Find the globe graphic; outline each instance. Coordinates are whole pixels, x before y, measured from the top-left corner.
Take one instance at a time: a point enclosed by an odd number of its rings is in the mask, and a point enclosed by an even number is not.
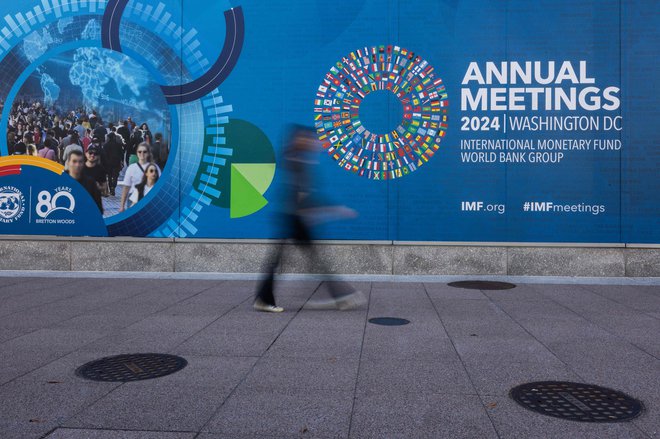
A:
[[[78,47],[80,48],[58,54],[42,62],[21,87],[15,101],[37,102],[60,113],[96,111],[106,123],[111,122],[116,123],[129,117],[134,121],[140,123],[147,123],[152,133],[162,132],[166,139],[169,134],[169,124],[170,114],[158,80],[142,65],[135,60],[121,53],[97,47]],[[101,25],[98,19],[89,19],[83,22],[72,21],[60,21],[56,27],[52,26],[31,34],[23,41],[22,54],[29,62],[34,62],[60,43],[62,33],[71,31],[74,27],[79,28],[80,40],[92,40],[100,38]]]

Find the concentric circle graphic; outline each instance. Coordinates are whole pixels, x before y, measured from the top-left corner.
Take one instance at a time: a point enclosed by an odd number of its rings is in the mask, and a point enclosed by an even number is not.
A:
[[[448,107],[447,94],[441,78],[436,76],[433,66],[414,52],[397,46],[388,45],[362,48],[350,53],[329,70],[318,89],[315,101],[315,127],[326,151],[343,169],[373,180],[388,180],[402,177],[415,171],[431,159],[438,149],[447,129]],[[386,133],[376,133],[369,130],[360,119],[360,108],[366,96],[380,90],[391,92],[398,98],[403,107],[403,118],[396,128]]]

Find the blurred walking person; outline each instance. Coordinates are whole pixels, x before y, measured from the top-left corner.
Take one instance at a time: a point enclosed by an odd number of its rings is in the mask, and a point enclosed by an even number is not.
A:
[[[335,219],[356,217],[355,211],[344,206],[326,206],[313,196],[313,165],[318,164],[317,157],[321,147],[313,128],[295,125],[290,128],[289,140],[284,151],[282,168],[286,174],[284,208],[282,215],[283,233],[285,240],[289,240],[308,254],[310,260],[316,260],[316,265],[320,265],[326,274],[331,274],[328,266],[318,253],[313,243],[312,230],[313,225]],[[274,279],[277,268],[281,262],[286,245],[280,244],[269,262],[268,272],[258,288],[253,306],[255,310],[267,312],[283,312],[283,308],[276,305],[274,294]],[[329,282],[331,300],[309,302],[308,307],[318,309],[332,308],[343,310],[354,308],[363,304],[366,300],[361,292],[349,287],[347,292],[346,286],[340,282]]]

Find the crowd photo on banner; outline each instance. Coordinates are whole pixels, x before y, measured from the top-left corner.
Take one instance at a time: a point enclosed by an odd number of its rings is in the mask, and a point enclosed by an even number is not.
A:
[[[133,120],[130,115],[120,120],[109,120],[95,110],[81,107],[67,112],[53,106],[46,106],[40,101],[19,100],[14,102],[10,110],[7,129],[7,146],[9,155],[24,155],[41,157],[62,164],[66,172],[83,185],[94,199],[105,217],[120,213],[141,201],[156,184],[169,157],[169,146],[161,132],[152,133],[146,122]],[[0,112],[3,106],[0,102]]]

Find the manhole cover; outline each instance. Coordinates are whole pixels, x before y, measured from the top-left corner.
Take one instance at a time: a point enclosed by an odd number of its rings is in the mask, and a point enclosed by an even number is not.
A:
[[[398,326],[405,325],[410,323],[410,321],[405,319],[400,318],[388,317],[380,317],[376,318],[369,319],[369,322],[373,324],[388,326]]]
[[[187,361],[183,358],[177,356],[165,354],[125,354],[103,358],[87,363],[76,370],[76,374],[81,377],[95,381],[118,382],[125,382],[143,380],[161,377],[174,373],[182,369],[187,365]]]
[[[517,403],[530,410],[546,415],[569,420],[585,422],[615,422],[631,420],[639,415],[643,408],[641,402],[617,391],[595,385],[567,382],[548,381],[523,384],[512,389],[510,395]]]
[[[448,283],[449,286],[459,288],[469,289],[492,290],[502,290],[511,289],[516,287],[516,285],[511,283],[506,282],[488,281],[482,281],[474,280],[472,281],[460,281]]]

